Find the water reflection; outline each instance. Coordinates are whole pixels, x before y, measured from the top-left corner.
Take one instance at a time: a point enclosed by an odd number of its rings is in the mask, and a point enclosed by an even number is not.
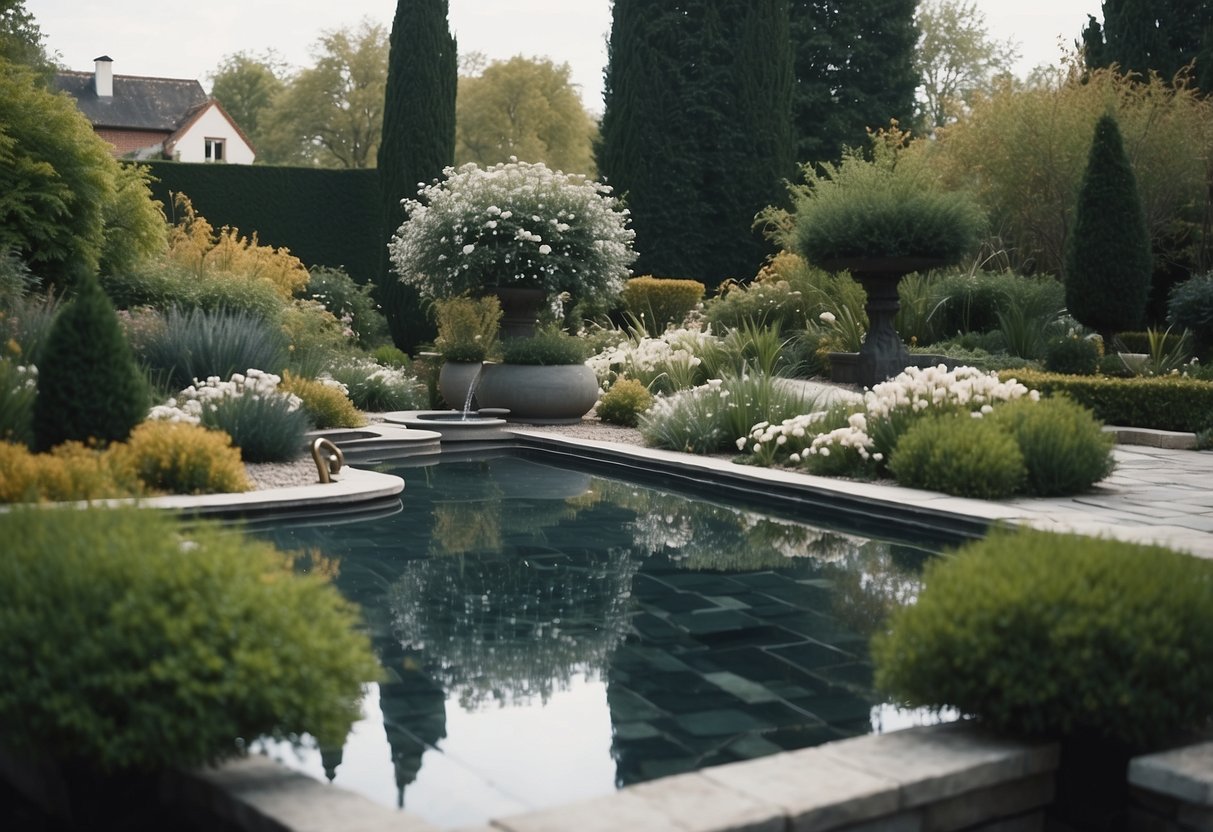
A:
[[[347,596],[359,603],[388,677],[374,690],[382,772],[367,776],[352,760],[351,744],[293,764],[445,825],[464,824],[602,793],[621,785],[867,732],[884,706],[871,692],[866,642],[891,607],[916,597],[923,551],[628,483],[504,456],[407,470],[403,513],[373,522],[339,527],[282,527],[264,532],[282,546],[311,552],[303,567],[327,569]],[[350,742],[363,742],[365,724]]]

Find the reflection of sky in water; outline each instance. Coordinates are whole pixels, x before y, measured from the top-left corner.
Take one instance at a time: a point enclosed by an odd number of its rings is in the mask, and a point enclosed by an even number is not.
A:
[[[508,456],[403,470],[407,485],[400,514],[344,526],[291,524],[261,531],[283,548],[319,552],[316,569],[328,564],[341,591],[360,604],[387,677],[368,688],[363,717],[339,754],[274,746],[274,756],[320,780],[336,764],[335,783],[393,807],[402,788],[404,809],[442,827],[462,826],[610,792],[621,785],[867,733],[936,721],[933,715],[894,709],[872,692],[866,642],[891,608],[916,598],[924,547],[869,539],[870,527],[833,528]]]
[[[424,753],[418,778],[407,787],[404,808],[440,827],[457,827],[564,802],[611,793],[615,788],[615,763],[611,756],[611,723],[604,683],[579,675],[565,689],[552,693],[545,706],[538,703],[505,705],[485,704],[471,711],[463,710],[454,696],[446,702],[446,737]],[[391,757],[380,708],[378,685],[370,684],[362,704],[363,716],[349,736],[333,784],[359,793],[382,805],[397,806],[397,788],[389,761]],[[272,757],[315,778],[324,780],[324,768],[319,751],[313,748],[293,749],[283,742],[266,748]]]

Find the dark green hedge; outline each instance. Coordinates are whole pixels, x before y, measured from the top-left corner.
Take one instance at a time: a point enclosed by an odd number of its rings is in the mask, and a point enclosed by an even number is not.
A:
[[[380,256],[390,234],[382,232],[377,170],[343,170],[266,166],[197,164],[159,161],[145,163],[155,180],[152,187],[154,197],[164,203],[171,220],[172,202],[168,192],[187,194],[198,213],[217,228],[230,224],[245,234],[256,232],[261,243],[287,248],[308,266],[341,266],[360,283],[371,283],[380,264]]]
[[[1213,426],[1213,383],[1176,376],[1121,378],[1102,376],[1076,376],[1021,370],[1003,370],[999,375],[1003,380],[1014,378],[1045,395],[1064,393],[1093,410],[1097,418],[1111,425],[1191,432],[1198,432]]]

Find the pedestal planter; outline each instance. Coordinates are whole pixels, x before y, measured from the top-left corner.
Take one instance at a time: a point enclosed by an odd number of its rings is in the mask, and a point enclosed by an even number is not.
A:
[[[499,287],[490,292],[499,299],[502,311],[500,333],[502,338],[527,337],[534,335],[539,314],[546,296],[544,290],[538,288],[522,287]]]
[[[490,364],[485,366],[475,396],[481,407],[506,408],[510,411],[509,419],[543,424],[575,423],[592,409],[597,400],[599,391],[596,377],[592,369],[583,364],[542,366],[536,365]]]
[[[448,361],[443,364],[440,370],[438,381],[439,391],[449,408],[457,410],[477,410],[475,395],[469,403],[468,394],[482,373],[483,362],[454,362]]]
[[[945,261],[932,258],[886,257],[882,258],[846,258],[829,261],[823,264],[825,268],[835,271],[847,270],[863,287],[867,295],[865,308],[869,321],[869,328],[864,342],[854,362],[848,362],[844,372],[846,378],[834,378],[839,382],[854,383],[869,387],[895,376],[914,363],[895,328],[894,321],[900,306],[897,288],[900,281],[907,274],[931,269],[943,265]]]

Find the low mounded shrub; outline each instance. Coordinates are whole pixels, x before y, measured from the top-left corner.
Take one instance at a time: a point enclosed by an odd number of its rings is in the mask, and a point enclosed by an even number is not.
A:
[[[372,356],[377,363],[384,366],[400,368],[406,368],[410,366],[410,360],[408,355],[397,347],[390,345],[382,345],[374,349]]]
[[[223,310],[251,315],[261,319],[274,319],[286,302],[273,284],[254,276],[223,273],[197,273],[181,265],[163,261],[149,261],[126,269],[108,273],[101,278],[104,288],[117,307],[125,310],[148,306],[160,309],[202,310],[213,313]]]
[[[596,412],[601,421],[635,428],[641,413],[645,412],[652,404],[653,396],[641,382],[631,379],[620,379],[600,398]]]
[[[694,280],[657,278],[650,276],[641,276],[627,280],[622,291],[622,301],[631,318],[642,323],[645,330],[651,336],[659,335],[672,325],[677,326],[682,324],[693,309],[704,298],[705,288],[703,283]]]
[[[342,268],[314,267],[310,269],[306,289],[301,293],[308,298],[323,303],[326,309],[353,330],[355,340],[362,348],[371,348],[383,343],[388,337],[388,327],[387,322],[372,294],[372,286],[359,284]]]
[[[580,339],[556,329],[542,329],[533,336],[506,339],[502,341],[502,353],[504,363],[511,364],[551,366],[582,364],[588,357],[588,345]]]
[[[1027,472],[1026,492],[1035,496],[1056,496],[1082,493],[1111,473],[1115,465],[1112,450],[1116,440],[1113,435],[1102,431],[1101,426],[1088,409],[1062,395],[1034,402],[1023,399],[999,405],[987,418],[990,423],[1011,435],[1022,453]]]
[[[111,455],[73,441],[58,445],[48,453],[34,454],[24,446],[0,441],[0,469],[4,474],[0,479],[0,503],[81,501],[139,495],[142,489],[139,482],[130,471],[114,464]]]
[[[110,453],[115,468],[126,471],[150,490],[175,494],[201,494],[242,492],[250,489],[239,449],[232,446],[231,438],[223,433],[187,423],[149,420],[136,427],[125,444],[111,446]]]
[[[1172,287],[1168,301],[1168,321],[1180,330],[1186,329],[1192,332],[1198,348],[1203,351],[1213,347],[1213,272],[1205,275],[1193,277]]]
[[[1206,727],[1213,707],[1213,563],[1159,547],[1026,530],[1018,532],[995,531],[989,537],[927,564],[918,601],[894,613],[886,633],[873,638],[876,685],[907,707],[955,708],[997,730],[1021,736],[1099,737],[1141,749],[1154,748],[1184,732]]]
[[[984,499],[1001,499],[1013,495],[1023,487],[1027,474],[1024,458],[1013,437],[992,422],[965,414],[943,414],[937,417],[924,419],[912,425],[901,437],[888,463],[889,469],[899,484],[965,497]]]
[[[334,379],[326,381],[295,376],[289,373],[284,373],[280,389],[285,392],[294,394],[300,398],[313,426],[318,429],[345,427],[359,427],[366,424],[366,418],[355,406],[347,394],[344,385]]]
[[[355,407],[364,412],[384,412],[420,409],[428,407],[428,398],[425,385],[399,367],[380,365],[367,361],[351,359],[328,367],[328,372],[331,377],[345,386],[348,395]]]
[[[206,523],[184,530],[175,519],[159,512],[130,508],[23,510],[0,514],[0,534],[7,543],[0,563],[0,666],[5,667],[6,683],[0,687],[0,730],[10,751],[82,763],[102,772],[152,772],[171,767],[195,767],[240,755],[251,740],[263,736],[297,741],[306,731],[324,745],[339,748],[359,710],[361,687],[380,673],[367,637],[355,630],[359,615],[322,576],[294,574],[289,560],[270,546]]]
[[[1197,432],[1213,426],[1213,382],[1175,376],[1127,378],[1112,378],[1105,376],[1080,377],[1018,370],[999,373],[1002,378],[1014,377],[1045,395],[1064,393],[1094,412],[1095,417],[1106,424],[1177,431]]]
[[[1046,343],[1044,365],[1047,372],[1075,375],[1093,375],[1098,371],[1100,364],[1100,354],[1098,345],[1090,339],[1066,336],[1051,339]]]

